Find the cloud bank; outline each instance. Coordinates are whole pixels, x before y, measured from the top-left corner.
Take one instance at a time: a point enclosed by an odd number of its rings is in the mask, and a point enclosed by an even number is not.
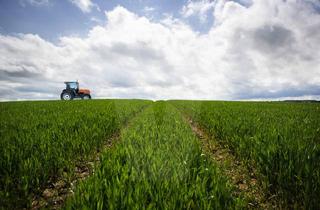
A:
[[[59,42],[55,44],[45,40],[35,34],[21,34],[16,36],[0,35],[0,96],[1,100],[20,99],[57,99],[64,85],[63,81],[78,79],[82,85],[91,89],[94,97],[144,98],[157,99],[222,99],[227,100],[297,98],[320,99],[320,15],[313,7],[318,2],[295,0],[280,1],[276,0],[254,0],[245,4],[224,0],[217,0],[209,11],[214,22],[208,33],[201,35],[181,20],[168,17],[157,22],[135,14],[120,6],[106,12],[106,20],[104,24],[93,27],[86,37],[61,37]],[[197,8],[199,15],[203,11],[208,11],[206,3],[204,10]],[[187,6],[185,12],[191,15]]]

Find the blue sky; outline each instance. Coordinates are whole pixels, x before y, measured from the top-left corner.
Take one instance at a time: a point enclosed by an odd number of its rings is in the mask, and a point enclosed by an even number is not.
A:
[[[92,8],[90,12],[85,13],[69,1],[65,0],[52,0],[47,3],[37,5],[24,0],[0,0],[0,21],[1,33],[5,34],[24,33],[35,33],[46,39],[55,40],[62,35],[77,35],[82,36],[86,34],[91,28],[97,24],[95,20],[103,22],[105,18],[104,11],[108,11],[120,5],[137,14],[142,15],[147,15],[151,16],[155,19],[159,19],[164,17],[164,15],[169,14],[175,17],[181,17],[180,10],[187,2],[187,0],[171,1],[173,0],[122,0],[118,1],[114,0],[95,0],[94,2],[99,8],[96,7]],[[190,22],[195,29],[199,31],[203,31],[207,30],[212,22],[208,20],[206,23],[200,24],[197,20],[191,19]],[[152,13],[146,11],[145,8],[153,8]]]
[[[156,21],[163,18],[167,15],[171,15],[176,18],[181,18],[191,26],[195,30],[201,33],[206,33],[212,25],[214,20],[212,16],[209,15],[205,22],[201,22],[197,17],[182,18],[181,10],[188,2],[188,0],[175,0],[177,1],[168,0],[94,0],[95,6],[88,12],[84,12],[70,1],[66,0],[11,0],[0,0],[0,30],[1,34],[31,33],[37,34],[44,38],[55,42],[61,36],[74,35],[83,36],[93,27],[98,23],[103,23],[105,18],[104,12],[111,10],[117,6],[120,5],[137,14],[142,15],[146,15]],[[250,5],[250,1],[246,0],[237,0],[237,2],[245,6]]]
[[[320,0],[182,0],[178,1],[166,0],[62,0],[0,0],[0,100],[41,99],[58,99],[65,80],[79,80],[82,85],[91,89],[95,98],[140,98],[161,99],[184,98],[188,99],[251,100],[310,99],[320,99],[320,53],[319,49],[320,37]],[[45,86],[40,91],[38,86]]]

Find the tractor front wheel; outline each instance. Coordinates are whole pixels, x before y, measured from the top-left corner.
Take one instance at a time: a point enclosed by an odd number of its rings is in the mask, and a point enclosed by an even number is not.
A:
[[[68,92],[65,92],[61,94],[61,99],[64,100],[72,100],[73,99],[73,95],[72,94]]]

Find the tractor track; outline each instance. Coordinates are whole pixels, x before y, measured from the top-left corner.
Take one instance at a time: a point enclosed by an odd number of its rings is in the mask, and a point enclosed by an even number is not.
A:
[[[279,206],[277,205],[276,196],[267,196],[258,180],[254,169],[249,171],[247,167],[233,155],[231,150],[225,147],[208,134],[200,125],[195,122],[188,116],[182,113],[181,113],[184,119],[190,126],[192,130],[201,142],[204,152],[210,156],[228,178],[232,184],[236,187],[234,193],[235,197],[242,196],[247,200],[247,209],[279,209]]]
[[[74,191],[77,184],[82,181],[89,177],[89,176],[94,174],[95,168],[97,166],[100,164],[100,156],[103,151],[109,149],[113,146],[115,142],[119,140],[120,133],[118,132],[107,139],[101,147],[101,149],[95,151],[95,152],[89,159],[77,162],[74,169],[74,173],[71,180],[67,180],[61,177],[57,178],[55,182],[51,180],[48,181],[48,185],[44,189],[41,194],[34,196],[31,209],[41,209],[45,208],[54,209],[60,209],[63,205],[66,199],[74,194]]]
[[[43,189],[41,194],[35,195],[33,196],[31,210],[45,209],[61,209],[63,206],[66,200],[74,194],[74,191],[78,183],[83,181],[95,173],[95,169],[101,162],[101,154],[105,151],[111,149],[120,139],[122,131],[130,127],[132,122],[150,105],[145,105],[142,109],[135,113],[123,125],[118,132],[114,133],[111,137],[107,138],[104,142],[88,159],[77,162],[71,180],[67,180],[62,177],[55,178],[55,181],[49,180],[47,185]]]

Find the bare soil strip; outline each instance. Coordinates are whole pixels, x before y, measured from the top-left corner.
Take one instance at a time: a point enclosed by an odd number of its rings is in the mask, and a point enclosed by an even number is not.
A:
[[[43,191],[42,194],[34,196],[32,203],[32,209],[41,209],[45,208],[54,209],[60,209],[68,197],[73,195],[75,187],[76,187],[77,183],[84,180],[88,177],[94,173],[94,169],[100,162],[100,156],[102,152],[112,147],[112,145],[119,139],[120,133],[119,135],[120,131],[111,137],[103,144],[99,150],[95,151],[95,153],[91,155],[89,159],[77,163],[71,180],[68,180],[64,178],[60,177],[54,182],[51,180],[48,181],[48,185],[46,187]]]
[[[123,130],[130,126],[136,117],[145,110],[146,106],[138,112],[126,122],[124,126],[122,126],[120,130],[107,139],[101,147],[97,150],[87,159],[81,162],[77,162],[71,179],[68,180],[62,177],[60,177],[54,182],[51,180],[48,181],[48,185],[44,189],[40,195],[36,195],[33,197],[31,209],[35,210],[42,209],[60,209],[63,205],[67,198],[73,195],[77,184],[90,176],[94,174],[95,168],[100,164],[102,152],[112,148],[120,138],[122,130]]]
[[[196,135],[201,141],[204,152],[210,156],[214,160],[225,175],[229,177],[229,179],[234,186],[236,186],[235,196],[243,195],[248,201],[248,209],[278,209],[276,202],[274,198],[276,196],[267,197],[258,181],[254,171],[250,172],[245,165],[234,156],[230,150],[222,145],[209,135],[195,122],[188,116],[184,116],[184,118],[190,125],[193,131]]]

